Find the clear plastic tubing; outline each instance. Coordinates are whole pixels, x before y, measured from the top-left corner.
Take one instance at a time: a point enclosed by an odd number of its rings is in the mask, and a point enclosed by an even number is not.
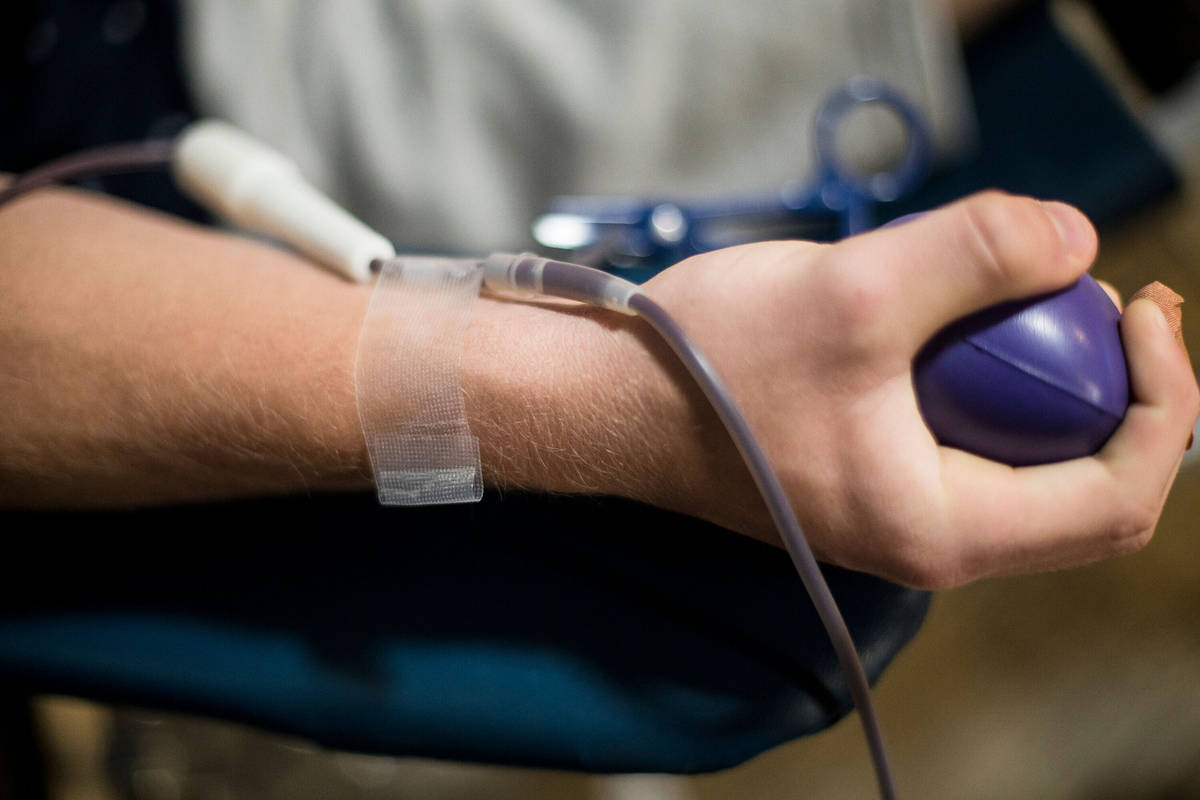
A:
[[[237,224],[274,235],[352,280],[364,282],[394,250],[390,243],[304,183],[292,163],[228,125],[204,121],[189,127],[178,140],[157,140],[101,147],[59,159],[22,175],[0,192],[0,206],[41,186],[84,177],[173,166],[178,181],[201,202]],[[642,318],[667,341],[714,407],[749,469],[799,575],[830,638],[865,732],[882,799],[893,800],[897,797],[882,732],[871,697],[869,683],[848,630],[778,478],[720,376],[672,317],[633,283],[593,268],[528,255],[494,254],[481,263],[484,283],[493,292],[554,295]]]
[[[719,415],[751,473],[799,575],[828,634],[860,716],[872,758],[881,798],[892,800],[897,796],[880,724],[871,697],[869,683],[847,627],[814,556],[779,479],[719,375],[668,312],[646,295],[637,285],[593,268],[528,255],[494,254],[483,262],[485,286],[496,292],[536,293],[571,299],[643,318],[673,349]]]

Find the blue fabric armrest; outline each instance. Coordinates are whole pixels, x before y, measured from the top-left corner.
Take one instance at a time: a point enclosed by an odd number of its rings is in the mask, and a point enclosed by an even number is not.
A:
[[[784,552],[685,517],[621,501],[489,494],[479,506],[385,510],[369,495],[317,497],[123,513],[4,515],[9,541],[23,541],[23,556],[6,559],[0,589],[0,676],[33,692],[57,692],[241,720],[351,750],[593,771],[703,772],[733,765],[784,741],[822,729],[848,712],[849,702],[830,645]],[[929,597],[859,574],[831,568],[827,573],[873,679],[918,629]]]

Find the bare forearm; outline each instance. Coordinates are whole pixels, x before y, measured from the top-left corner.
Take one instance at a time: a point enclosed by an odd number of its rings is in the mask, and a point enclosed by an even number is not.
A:
[[[9,423],[0,432],[0,500],[9,505],[130,505],[290,491],[369,487],[370,477],[353,394],[354,352],[368,294],[283,251],[82,193],[56,192],[35,195],[0,211],[0,412]],[[601,311],[520,304],[485,298],[476,306],[462,367],[471,428],[479,438],[488,484],[551,491],[619,494],[681,509],[704,471],[704,442],[716,424],[672,369],[673,360],[637,322]]]
[[[826,246],[800,242],[760,243],[698,256],[663,272],[644,287],[687,330],[724,378],[774,465],[817,554],[832,562],[920,586],[948,586],[987,575],[1063,567],[1138,549],[1148,541],[1200,406],[1195,377],[1157,310],[1145,300],[1132,303],[1121,323],[1134,399],[1123,424],[1096,457],[1016,470],[938,445],[920,417],[911,376],[912,359],[936,331],[972,310],[1070,285],[1086,268],[1095,253],[1096,238],[1087,219],[1065,206],[992,193],[972,197],[910,223]],[[354,397],[354,356],[369,293],[284,252],[86,195],[58,192],[26,198],[0,211],[0,501],[9,505],[130,505],[304,490],[367,488],[371,480]],[[486,481],[495,486],[622,495],[716,521],[743,533],[770,539],[771,531],[744,469],[709,409],[663,345],[637,320],[601,311],[484,299],[477,306],[467,334],[461,378],[470,426],[479,439]],[[411,398],[402,382],[395,390],[397,409]]]
[[[79,193],[55,192],[28,197],[0,211],[0,411],[7,423],[0,432],[0,495],[7,505],[119,505],[206,498],[272,491],[364,485],[362,444],[354,420],[352,370],[355,340],[365,294],[277,250],[179,223],[142,210]]]

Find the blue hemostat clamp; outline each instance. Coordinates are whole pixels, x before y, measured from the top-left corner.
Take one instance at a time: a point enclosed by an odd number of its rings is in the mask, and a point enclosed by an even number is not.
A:
[[[817,113],[814,125],[816,168],[811,178],[794,180],[777,189],[696,201],[659,198],[583,196],[555,197],[533,226],[533,236],[544,248],[568,252],[571,261],[650,274],[693,254],[765,238],[838,238],[873,228],[873,204],[894,200],[915,188],[928,172],[931,156],[931,136],[918,110],[903,94],[880,80],[858,76],[846,83],[826,100]],[[892,111],[903,125],[907,140],[906,150],[893,170],[863,175],[838,161],[837,136],[846,114],[865,104],[878,104]]]

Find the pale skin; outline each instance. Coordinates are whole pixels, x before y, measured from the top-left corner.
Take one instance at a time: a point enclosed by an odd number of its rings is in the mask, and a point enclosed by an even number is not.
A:
[[[1068,567],[1135,551],[1149,542],[1200,406],[1194,375],[1154,305],[1132,302],[1121,324],[1136,398],[1123,425],[1097,457],[1017,470],[938,445],[920,419],[911,385],[911,358],[939,328],[974,309],[1067,285],[1089,267],[1097,241],[1088,220],[1070,207],[992,193],[966,199],[906,225],[829,245],[777,241],[710,253],[676,265],[649,283],[646,291],[677,316],[725,377],[778,469],[816,552],[824,560],[921,587],[943,588],[994,575]],[[353,356],[370,289],[346,283],[292,254],[84,192],[40,191],[0,210],[0,463],[0,505],[26,507],[134,506],[275,493],[369,488],[371,473],[355,410]],[[469,420],[479,439],[488,485],[625,496],[703,518],[770,542],[775,538],[748,477],[714,416],[665,347],[639,320],[591,309],[483,298],[474,311],[461,373]]]

